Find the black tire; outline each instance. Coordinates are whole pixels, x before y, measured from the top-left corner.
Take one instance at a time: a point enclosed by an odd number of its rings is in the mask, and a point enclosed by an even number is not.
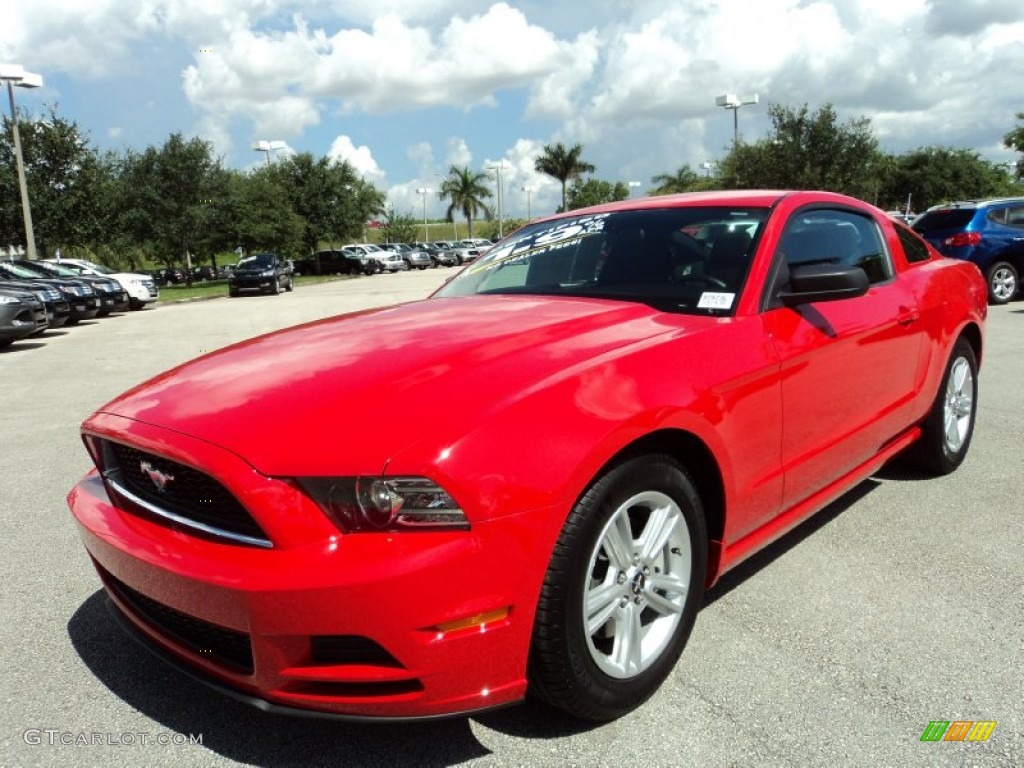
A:
[[[142,308],[143,304],[140,300],[133,298],[129,298],[129,306],[130,310],[138,310]],[[96,314],[99,316],[99,313]]]
[[[232,286],[233,287],[229,287],[229,297],[238,297],[239,295],[239,290],[236,288]]]
[[[702,505],[693,482],[682,467],[668,455],[639,456],[620,463],[596,480],[575,504],[556,543],[543,584],[534,626],[528,669],[529,694],[578,718],[599,721],[614,719],[638,707],[652,695],[670,673],[689,638],[702,598],[707,558],[707,539]],[[674,521],[659,548],[646,552],[639,537],[659,521],[655,509]],[[630,644],[631,628],[642,636],[638,648],[621,664],[614,649]],[[670,577],[684,587],[677,590],[666,588]],[[671,610],[651,606],[673,604]]]
[[[999,305],[1007,303],[1017,294],[1020,286],[1018,272],[1014,266],[1004,261],[998,261],[987,270],[986,277],[988,291],[989,303]]]
[[[294,289],[294,280],[291,276],[290,278],[289,276],[288,283],[285,290],[288,292],[292,292]]]
[[[273,295],[279,295],[282,291],[280,278],[276,278],[273,283],[272,287],[270,289],[270,293]]]
[[[976,357],[973,349],[967,341],[961,337],[954,346],[930,411],[922,426],[922,435],[912,449],[911,457],[920,469],[936,475],[949,474],[959,467],[968,452],[975,424],[978,386]]]

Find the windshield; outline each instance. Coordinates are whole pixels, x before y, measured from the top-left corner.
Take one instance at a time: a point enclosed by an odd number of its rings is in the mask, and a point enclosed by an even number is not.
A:
[[[9,263],[4,263],[4,269],[17,278],[38,279],[41,275],[31,270],[15,264]]]
[[[755,241],[768,214],[768,208],[682,207],[581,215],[529,225],[487,251],[484,256],[436,293],[439,297],[490,294],[528,294],[591,297],[641,302],[665,311],[698,314],[730,314],[745,281]]]
[[[240,260],[237,265],[238,268],[272,268],[274,265],[274,256],[271,254],[254,254]]]
[[[101,274],[108,275],[115,274],[115,271],[105,266],[91,262],[82,260],[82,263],[85,267]]]
[[[44,269],[53,274],[66,277],[73,277],[77,278],[82,276],[80,273],[63,265],[51,264],[47,265]]]
[[[939,209],[927,212],[914,222],[912,228],[919,233],[928,233],[933,231],[951,229],[960,229],[969,224],[977,210],[973,208],[952,208],[950,209]]]

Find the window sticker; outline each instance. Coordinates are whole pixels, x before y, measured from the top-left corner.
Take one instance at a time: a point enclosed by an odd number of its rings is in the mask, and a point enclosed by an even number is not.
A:
[[[727,310],[731,308],[735,297],[735,293],[713,292],[703,292],[700,298],[697,307],[703,309],[712,309]]]

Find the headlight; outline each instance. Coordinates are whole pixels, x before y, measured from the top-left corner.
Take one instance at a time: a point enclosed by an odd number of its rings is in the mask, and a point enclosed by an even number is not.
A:
[[[13,304],[18,304],[22,302],[16,297],[4,295],[0,295],[0,304],[6,305]]]
[[[269,269],[262,272],[261,275],[263,277],[272,277],[275,275],[275,271],[273,269]]]
[[[305,492],[311,496],[339,528],[344,532],[409,531],[468,529],[470,525],[463,512],[449,494],[433,481],[423,477],[357,477],[353,478],[298,478],[297,482]]]

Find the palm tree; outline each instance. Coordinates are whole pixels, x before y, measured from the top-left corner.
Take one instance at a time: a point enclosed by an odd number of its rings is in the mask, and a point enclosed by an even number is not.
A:
[[[684,165],[673,174],[660,174],[652,177],[651,182],[659,186],[652,190],[651,194],[658,195],[673,194],[696,190],[701,186],[701,177],[688,166]]]
[[[467,220],[468,237],[473,237],[472,219],[480,214],[489,220],[492,215],[491,210],[481,199],[491,197],[491,192],[483,182],[488,178],[486,174],[473,172],[469,167],[459,167],[452,165],[447,176],[440,185],[439,198],[451,200],[445,216],[448,221],[453,221],[456,210],[460,210]]]
[[[590,173],[596,171],[594,165],[581,159],[582,146],[577,144],[569,148],[560,142],[553,145],[545,145],[542,153],[535,161],[535,168],[538,172],[543,173],[559,180],[562,188],[562,211],[567,210],[567,182],[585,173]]]

